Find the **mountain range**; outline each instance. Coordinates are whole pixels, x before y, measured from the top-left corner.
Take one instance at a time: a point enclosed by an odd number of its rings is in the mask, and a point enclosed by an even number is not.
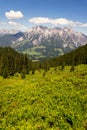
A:
[[[64,27],[66,28],[60,28],[56,27],[54,28],[50,28],[42,26],[36,26],[34,27],[33,27],[27,31],[26,32],[22,32],[17,30],[1,30],[0,33],[0,46],[9,46],[15,49],[20,52],[27,53],[30,57],[31,59],[36,60],[40,60],[44,58],[49,58],[54,57],[60,55],[62,55],[75,49],[81,46],[86,44],[87,42],[87,37],[86,35],[81,33],[82,32],[77,32],[70,28]]]

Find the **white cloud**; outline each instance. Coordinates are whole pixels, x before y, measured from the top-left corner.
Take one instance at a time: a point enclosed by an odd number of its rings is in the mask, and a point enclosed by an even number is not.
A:
[[[11,10],[10,11],[5,13],[5,16],[9,19],[18,19],[23,17],[23,15],[21,11],[17,11]]]
[[[29,28],[19,23],[11,21],[10,22],[9,20],[8,25],[14,27],[12,28],[16,28],[20,30],[24,31],[28,29]]]
[[[70,25],[75,26],[75,23],[73,21],[65,19],[66,18],[58,18],[60,19],[55,19],[50,21],[51,24],[58,25]]]
[[[60,25],[70,25],[75,26],[76,24],[76,23],[70,20],[64,19],[66,18],[53,19],[40,17],[37,17],[29,19],[29,23],[30,22],[34,24],[47,24]]]
[[[8,23],[4,22],[0,22],[1,27],[2,25],[6,25]]]
[[[10,21],[8,23],[9,25],[18,27],[22,25],[21,24],[16,22]]]
[[[41,17],[37,17],[29,19],[29,22],[35,24],[51,24],[57,26],[76,26],[83,27],[87,27],[87,23],[82,23],[78,21],[74,21],[63,18],[53,19]]]
[[[40,24],[49,23],[50,21],[50,19],[48,18],[40,17],[37,17],[29,19],[29,22],[36,24]]]
[[[80,26],[82,27],[87,27],[87,23],[85,23]]]

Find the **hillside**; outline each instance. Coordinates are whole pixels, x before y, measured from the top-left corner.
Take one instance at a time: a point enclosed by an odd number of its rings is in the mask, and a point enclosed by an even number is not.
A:
[[[79,47],[76,49],[68,53],[61,56],[49,59],[46,60],[44,64],[46,64],[46,62],[49,66],[53,67],[51,66],[55,67],[59,65],[76,65],[83,64],[87,64],[87,43],[86,45]]]
[[[67,65],[63,71],[61,71],[58,66],[56,71],[53,67],[47,72],[46,72],[44,76],[44,71],[42,70],[38,71],[37,70],[33,76],[31,73],[27,75],[25,79],[21,79],[21,75],[16,75],[13,77],[8,79],[4,79],[0,76],[0,129],[3,130],[87,130],[87,65],[80,65],[76,67],[75,66],[75,71],[71,72],[70,71],[71,67],[67,67]]]
[[[31,59],[30,61],[27,55],[22,55],[24,54],[19,53],[13,49],[9,47],[0,47],[0,75],[4,77],[5,78],[9,76],[13,76],[14,74],[18,72],[19,73],[23,73],[21,72],[28,73],[29,73],[29,71],[31,67],[30,66],[32,62],[31,63]]]
[[[6,35],[0,36],[0,46],[9,46],[25,54],[26,52],[30,57],[31,59],[36,60],[41,60],[45,58],[51,58],[57,56],[62,55],[75,49],[80,46],[85,45],[87,42],[87,36],[79,32],[77,32],[70,28],[64,27],[66,28],[50,28],[42,26],[37,26],[33,27],[25,32],[20,32],[14,33],[14,30],[12,35],[11,33],[10,35],[11,29],[10,32],[8,30],[8,35],[6,30]]]

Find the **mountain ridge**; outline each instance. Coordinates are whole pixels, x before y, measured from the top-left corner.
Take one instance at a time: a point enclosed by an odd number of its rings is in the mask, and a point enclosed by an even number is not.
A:
[[[32,27],[32,28],[25,32],[21,32],[21,31],[16,33],[10,34],[10,33],[0,37],[0,46],[10,46],[15,49],[24,53],[27,53],[30,57],[31,59],[38,60],[48,57],[53,57],[64,54],[73,50],[79,47],[80,46],[85,45],[87,42],[87,37],[86,35],[81,33],[82,32],[77,32],[72,29],[67,27],[63,28],[57,28],[59,27],[51,28],[50,28],[42,26],[34,26],[36,27]]]

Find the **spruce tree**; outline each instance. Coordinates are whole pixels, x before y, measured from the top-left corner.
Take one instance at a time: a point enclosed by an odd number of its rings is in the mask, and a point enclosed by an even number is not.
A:
[[[71,72],[75,70],[75,66],[73,64],[70,69],[70,73]]]
[[[26,70],[24,65],[21,73],[21,77],[23,80],[26,76]]]
[[[7,78],[9,76],[8,69],[9,68],[5,67],[2,74],[3,78]]]

